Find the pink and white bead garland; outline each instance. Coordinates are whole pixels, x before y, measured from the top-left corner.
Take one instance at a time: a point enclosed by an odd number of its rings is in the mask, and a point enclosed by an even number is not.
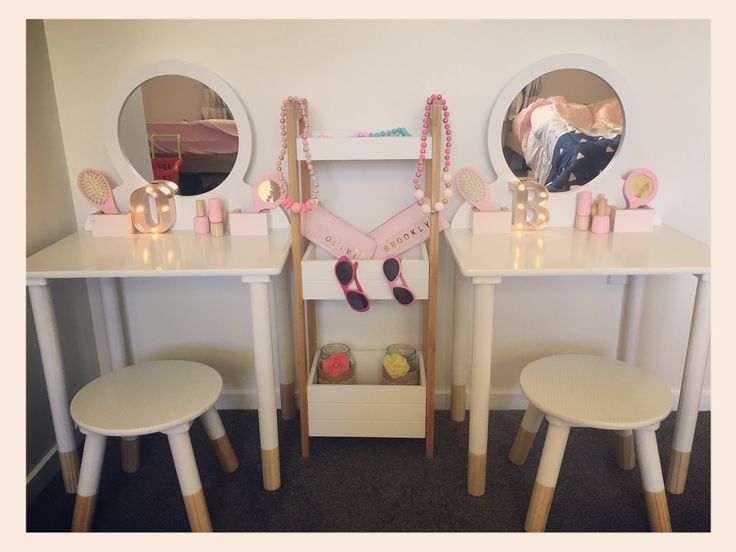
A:
[[[449,172],[451,164],[452,133],[449,121],[449,113],[446,100],[439,94],[433,94],[426,99],[425,110],[417,171],[412,181],[415,189],[415,197],[423,212],[428,214],[442,211],[453,193],[451,187],[451,176]],[[445,135],[444,161],[442,179],[444,184],[443,199],[432,206],[430,201],[425,201],[425,195],[419,183],[424,170],[424,162],[426,158],[427,136],[429,132],[430,112],[434,101],[440,101],[442,110],[442,122]],[[439,139],[438,136],[432,139]]]
[[[319,185],[311,159],[308,140],[310,128],[304,100],[296,96],[291,96],[282,101],[280,117],[281,147],[276,164],[276,170],[283,199],[281,205],[295,213],[310,211],[314,205],[318,203]],[[441,94],[433,94],[427,98],[424,114],[417,171],[412,181],[415,189],[414,195],[423,212],[428,214],[442,211],[453,193],[451,187],[452,178],[449,172],[451,163],[452,134],[447,103]],[[283,172],[282,164],[287,151],[287,137],[285,112],[290,102],[298,102],[301,113],[300,118],[303,125],[301,137],[312,189],[311,198],[302,203],[289,199]],[[443,199],[432,206],[430,201],[426,199],[420,185],[420,181],[424,171],[424,163],[426,159],[427,137],[429,133],[430,113],[432,106],[435,101],[441,102],[443,128],[445,133],[444,161],[442,179],[444,184]]]
[[[282,101],[280,117],[281,143],[281,149],[276,164],[276,170],[278,178],[278,184],[281,190],[283,199],[281,205],[295,213],[310,211],[314,205],[318,203],[319,186],[311,159],[312,155],[309,150],[308,137],[310,132],[310,128],[304,100],[296,96],[290,96]],[[286,189],[286,182],[283,173],[282,163],[285,157],[287,149],[287,137],[285,111],[289,102],[298,102],[301,112],[300,119],[303,124],[301,137],[303,150],[307,161],[307,169],[310,175],[310,180],[312,189],[311,198],[302,203],[293,200],[288,197],[288,193]]]

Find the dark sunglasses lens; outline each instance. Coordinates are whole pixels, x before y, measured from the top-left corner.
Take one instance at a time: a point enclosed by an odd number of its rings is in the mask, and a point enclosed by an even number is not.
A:
[[[342,261],[336,265],[335,270],[336,275],[338,280],[343,286],[347,286],[351,281],[353,277],[353,268],[351,263],[347,261]]]
[[[413,293],[405,288],[399,287],[394,287],[393,292],[395,298],[400,304],[404,305],[408,305],[412,303],[414,299]]]
[[[384,274],[389,281],[394,281],[398,277],[400,270],[400,265],[397,259],[390,258],[386,260],[383,264],[383,268]]]
[[[368,305],[368,301],[365,295],[359,292],[355,291],[347,291],[346,298],[350,306],[354,309],[358,311],[362,311],[367,309]]]

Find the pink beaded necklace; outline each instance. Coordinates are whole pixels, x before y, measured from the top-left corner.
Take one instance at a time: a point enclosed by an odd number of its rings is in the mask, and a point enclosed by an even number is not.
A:
[[[281,205],[295,213],[307,213],[318,203],[319,189],[319,183],[316,177],[308,142],[310,131],[309,120],[304,99],[294,96],[290,96],[282,102],[280,110],[281,145],[278,158],[276,162],[276,171],[279,185],[283,199]],[[423,212],[428,214],[442,211],[452,195],[450,170],[451,162],[452,134],[447,103],[441,94],[433,94],[426,99],[422,124],[422,132],[417,170],[412,180],[415,190],[414,195]],[[287,150],[286,111],[289,103],[297,102],[300,110],[300,120],[302,124],[301,138],[311,185],[311,198],[303,202],[298,202],[288,197],[287,189],[282,166]],[[424,163],[426,159],[427,137],[429,133],[430,112],[434,101],[440,101],[442,110],[442,123],[445,134],[444,158],[442,180],[444,184],[443,198],[432,206],[421,189],[420,181],[424,171]]]

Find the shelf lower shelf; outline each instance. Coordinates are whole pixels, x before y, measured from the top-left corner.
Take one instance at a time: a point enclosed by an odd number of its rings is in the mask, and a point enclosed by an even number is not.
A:
[[[422,352],[417,352],[420,373],[418,385],[381,385],[383,350],[354,350],[356,384],[317,384],[317,368],[318,352],[313,358],[307,386],[310,436],[357,437],[388,437],[425,438],[426,402],[426,380]]]

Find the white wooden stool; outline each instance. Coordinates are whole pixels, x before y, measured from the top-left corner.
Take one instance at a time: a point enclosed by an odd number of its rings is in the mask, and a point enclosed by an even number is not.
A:
[[[655,432],[660,423],[671,411],[673,400],[671,392],[661,380],[638,367],[619,361],[591,355],[557,355],[536,360],[525,367],[520,374],[520,389],[530,402],[509,457],[517,465],[524,462],[543,418],[547,418],[549,424],[540,462],[525,522],[525,531],[544,531],[552,501],[569,433],[570,427],[584,427],[611,430],[633,430],[637,460],[645,493],[650,525],[652,531],[669,532],[671,527]]]
[[[119,369],[94,380],[81,389],[71,402],[71,416],[82,432],[86,435],[71,531],[89,531],[91,528],[107,436],[129,437],[159,432],[167,435],[190,525],[192,531],[212,531],[211,524],[189,436],[189,428],[192,421],[200,416],[224,471],[231,472],[238,468],[238,462],[214,404],[219,397],[222,387],[222,378],[214,369],[201,363],[177,360],[164,360],[137,364]]]

